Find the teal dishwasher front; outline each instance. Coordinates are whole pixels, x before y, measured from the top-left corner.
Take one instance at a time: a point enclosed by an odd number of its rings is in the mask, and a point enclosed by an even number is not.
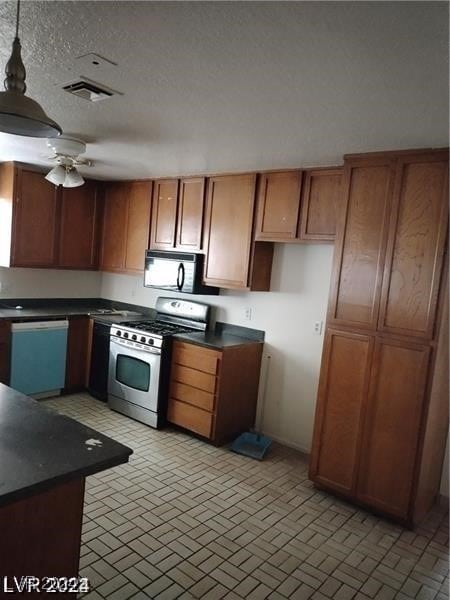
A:
[[[11,372],[10,379],[10,387],[28,395],[37,395],[42,396],[58,394],[65,384],[66,356],[67,348],[68,320],[58,320],[56,321],[22,322],[12,324]]]

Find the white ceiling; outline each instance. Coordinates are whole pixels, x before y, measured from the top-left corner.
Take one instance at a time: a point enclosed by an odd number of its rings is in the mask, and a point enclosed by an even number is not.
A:
[[[448,145],[448,3],[442,2],[186,2],[32,1],[22,3],[20,35],[27,74],[28,94],[41,103],[49,116],[59,122],[65,133],[75,134],[88,142],[86,156],[95,161],[95,167],[81,172],[95,177],[116,179],[338,163],[345,152]],[[46,165],[46,141],[0,134],[0,160],[16,160]],[[83,74],[124,94],[94,105],[61,90],[61,85]],[[0,70],[8,61],[14,32],[15,2],[0,2]],[[74,58],[93,51],[119,64],[115,67],[81,67]]]

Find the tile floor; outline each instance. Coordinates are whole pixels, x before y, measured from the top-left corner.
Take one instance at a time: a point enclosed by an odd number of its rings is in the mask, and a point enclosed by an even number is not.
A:
[[[209,445],[180,432],[171,430],[156,431],[109,410],[107,406],[85,394],[46,401],[47,405],[134,448],[130,463],[87,478],[81,561],[81,574],[89,578],[93,590],[84,598],[117,600],[154,598],[160,600],[182,599],[227,600],[249,599],[382,600],[443,600],[448,598],[448,518],[443,510],[436,510],[418,531],[408,531],[314,489],[307,477],[307,463],[302,454],[275,444],[266,460],[258,462]]]

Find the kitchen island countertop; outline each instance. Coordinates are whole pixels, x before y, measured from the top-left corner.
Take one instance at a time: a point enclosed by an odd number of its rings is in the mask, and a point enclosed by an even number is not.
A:
[[[0,383],[0,507],[19,499],[27,497],[68,481],[93,474],[128,461],[129,457],[132,453],[131,449],[72,419],[43,406],[41,402],[36,401]]]

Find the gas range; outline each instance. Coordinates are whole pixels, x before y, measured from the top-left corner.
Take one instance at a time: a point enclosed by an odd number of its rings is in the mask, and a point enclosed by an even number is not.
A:
[[[174,334],[195,331],[204,331],[208,328],[210,307],[202,303],[171,298],[158,298],[156,304],[156,315],[154,319],[130,321],[112,325],[110,332],[110,352],[108,386],[108,404],[110,408],[156,428],[161,427],[165,422],[171,354],[171,339]]]

